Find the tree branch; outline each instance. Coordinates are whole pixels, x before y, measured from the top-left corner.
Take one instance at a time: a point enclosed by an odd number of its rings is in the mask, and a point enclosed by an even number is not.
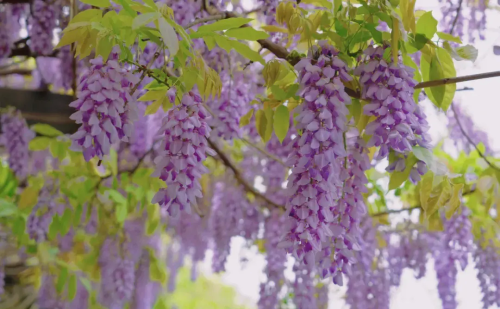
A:
[[[0,76],[3,76],[15,74],[26,75],[30,75],[32,72],[32,70],[26,69],[15,68],[17,69],[13,69],[4,71],[0,71]]]
[[[219,14],[208,16],[204,18],[197,19],[190,23],[185,26],[184,29],[189,29],[194,26],[199,24],[211,21],[214,21],[228,18],[225,13],[220,13],[222,14]]]
[[[494,71],[496,72],[491,72],[457,77],[434,80],[419,83],[413,88],[418,89],[437,86],[462,82],[496,77],[500,77],[500,71]],[[261,46],[274,54],[278,58],[286,60],[292,65],[295,65],[301,59],[298,57],[290,57],[290,54],[286,48],[267,39],[256,40]],[[228,18],[239,17],[236,13],[227,11],[223,13],[219,12],[215,7],[207,7],[206,9],[208,13],[212,15],[215,21],[216,17],[221,19]],[[361,99],[361,94],[357,91],[349,88],[345,88],[346,93],[351,97]],[[249,27],[249,24],[241,26],[244,27]]]
[[[452,36],[453,35],[453,31],[457,23],[458,19],[462,6],[463,0],[460,0],[459,3],[458,7],[456,11],[456,15],[453,22],[449,32]]]
[[[209,145],[217,154],[226,167],[230,169],[233,173],[236,179],[246,190],[250,192],[258,198],[262,199],[264,201],[268,204],[280,208],[284,208],[284,205],[279,205],[272,201],[268,198],[259,192],[250,184],[243,178],[240,171],[222,151],[209,139],[207,139]]]
[[[260,146],[253,143],[247,139],[246,138],[242,138],[242,141],[246,143],[248,145],[262,153],[264,155],[277,162],[283,166],[287,168],[288,167],[281,159],[270,153]]]
[[[475,148],[481,158],[492,168],[498,171],[500,171],[500,167],[498,167],[492,163],[488,160],[483,152],[477,147],[476,143],[472,140],[463,127],[461,123],[455,108],[454,104],[452,103],[451,107],[454,115],[454,117],[462,133],[469,143],[471,145]]]

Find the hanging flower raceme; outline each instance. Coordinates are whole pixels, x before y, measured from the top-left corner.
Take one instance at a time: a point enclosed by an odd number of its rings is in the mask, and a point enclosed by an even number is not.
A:
[[[330,246],[325,247],[319,257],[319,271],[321,276],[326,277],[333,277],[333,282],[339,285],[343,284],[343,274],[348,272],[350,265],[356,262],[355,251],[360,250],[360,244],[359,224],[360,220],[367,212],[363,197],[363,193],[367,193],[366,185],[368,182],[364,172],[370,168],[370,164],[366,147],[363,139],[357,136],[347,141],[349,155],[344,163],[344,171],[347,175],[344,184],[342,197],[339,201],[337,207],[333,209],[334,220],[329,227],[334,234],[331,239]]]
[[[499,290],[500,284],[500,254],[497,247],[491,240],[485,243],[477,242],[474,252],[474,260],[477,271],[477,276],[482,294],[483,309],[487,309],[496,304],[496,306],[500,307],[500,294]]]
[[[62,7],[60,1],[57,0],[50,2],[42,0],[34,0],[33,2],[31,11],[32,13],[30,21],[29,33],[30,39],[30,47],[35,54],[42,55],[50,55],[53,51],[53,46],[52,42],[53,38],[53,30],[55,29],[57,22],[57,17]]]
[[[59,71],[60,76],[57,80],[60,87],[66,91],[71,90],[73,86],[72,83],[74,79],[74,70],[73,65],[74,57],[70,46],[65,46],[59,49],[58,57],[60,60],[60,73]]]
[[[377,231],[370,217],[365,217],[361,223],[360,228],[363,241],[361,245],[362,249],[355,253],[358,262],[354,264],[348,274],[348,279],[346,297],[346,301],[352,309],[361,309],[365,308],[382,309],[389,309],[389,302],[390,282],[388,265],[384,265],[384,250],[377,249]]]
[[[177,217],[180,211],[191,213],[191,204],[196,203],[196,198],[201,198],[202,194],[200,182],[201,175],[208,171],[203,163],[207,155],[216,155],[208,146],[207,140],[210,134],[210,128],[207,123],[208,114],[202,105],[202,97],[193,89],[184,95],[180,104],[172,108],[164,119],[160,132],[163,136],[161,142],[159,156],[154,160],[156,167],[153,177],[158,177],[167,183],[167,188],[161,189],[153,199],[153,203],[159,203],[161,207],[166,207],[170,216]]]
[[[463,270],[467,265],[469,252],[471,252],[473,247],[473,237],[471,231],[471,223],[468,218],[469,212],[468,208],[462,207],[451,219],[443,221],[444,230],[437,241],[436,245],[433,249],[433,254],[435,263],[434,268],[435,268],[438,281],[438,293],[445,309],[453,309],[457,308],[458,304],[456,300],[456,291],[455,287],[458,270],[456,263],[458,263]]]
[[[397,171],[402,171],[406,168],[404,159],[412,150],[413,146],[429,147],[430,138],[427,132],[429,127],[425,115],[413,99],[414,87],[417,83],[413,78],[413,69],[404,65],[396,63],[387,63],[383,58],[384,48],[369,46],[364,52],[364,58],[354,73],[360,77],[359,81],[362,87],[362,98],[371,101],[363,107],[364,114],[376,118],[366,126],[366,131],[371,137],[367,145],[369,147],[380,147],[376,158],[381,159],[388,156],[391,149],[395,152],[398,158],[387,167],[388,172]],[[410,175],[410,180],[416,183],[427,170],[424,162],[419,161]]]
[[[265,269],[265,273],[267,277],[267,281],[260,286],[260,297],[258,303],[258,309],[273,309],[277,307],[278,301],[278,294],[281,290],[282,282],[284,279],[284,274],[286,259],[286,251],[278,247],[284,225],[284,217],[278,210],[274,210],[269,218],[266,219],[264,229],[264,234],[266,253],[266,260],[267,264]]]
[[[297,130],[302,130],[302,135],[295,138],[292,145],[293,150],[286,163],[293,168],[288,180],[288,190],[291,195],[286,206],[289,217],[286,229],[286,234],[280,246],[285,248],[301,261],[305,257],[308,264],[315,264],[315,254],[322,251],[324,242],[329,247],[330,237],[340,235],[344,229],[336,229],[333,225],[336,220],[335,213],[338,206],[337,201],[341,197],[342,181],[340,160],[347,155],[344,145],[343,133],[347,130],[347,117],[348,111],[346,104],[350,104],[350,97],[346,94],[342,80],[351,80],[345,63],[337,57],[337,52],[330,46],[321,43],[321,48],[312,54],[319,54],[318,59],[304,58],[294,67],[299,71],[301,87],[300,94],[306,101],[298,107]]]
[[[73,141],[71,148],[76,151],[83,151],[84,158],[88,161],[95,156],[101,159],[110,152],[111,145],[119,141],[127,142],[132,135],[133,123],[137,118],[137,112],[134,100],[129,93],[132,86],[138,82],[137,77],[130,73],[124,72],[116,60],[108,60],[105,64],[101,56],[91,60],[91,69],[81,79],[78,87],[77,100],[69,104],[78,110],[70,118],[82,125],[71,137]]]
[[[294,294],[293,301],[297,309],[298,308],[317,308],[316,298],[314,296],[315,285],[314,284],[314,276],[313,265],[308,265],[303,262],[297,261],[296,262],[293,267],[293,270],[295,274],[295,280],[293,283],[293,288]]]
[[[29,129],[25,120],[19,111],[13,110],[7,110],[6,112],[0,115],[0,119],[2,134],[0,137],[0,144],[2,144],[6,147],[8,155],[8,164],[18,179],[23,180],[27,175],[29,171],[29,165],[26,163],[29,162],[29,143],[35,136],[34,132]]]
[[[160,283],[151,280],[150,275],[150,263],[151,263],[148,250],[144,250],[135,274],[136,279],[135,283],[134,296],[129,307],[131,309],[144,309],[153,308],[156,301],[158,295],[161,290],[161,286]]]
[[[214,134],[227,140],[231,140],[235,138],[241,138],[243,134],[243,128],[240,128],[240,119],[248,112],[251,99],[249,95],[249,87],[245,81],[242,72],[238,72],[231,76],[224,74],[221,96],[212,100],[207,103],[210,108],[216,115],[210,122]]]

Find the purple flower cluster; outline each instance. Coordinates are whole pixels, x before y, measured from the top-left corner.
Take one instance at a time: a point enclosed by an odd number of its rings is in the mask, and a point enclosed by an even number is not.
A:
[[[0,137],[0,144],[3,144],[7,150],[8,156],[8,164],[18,179],[23,180],[27,175],[29,171],[29,165],[25,163],[29,162],[29,150],[28,146],[31,139],[35,137],[34,132],[29,129],[25,120],[17,110],[7,110],[6,112],[0,115],[0,122],[2,131],[2,135]]]
[[[32,12],[29,31],[30,41],[30,47],[33,52],[39,55],[50,55],[53,51],[53,46],[52,42],[53,38],[53,31],[56,26],[59,13],[61,9],[61,3],[57,0],[50,3],[43,0],[33,0],[31,13]]]
[[[154,161],[156,166],[156,170],[152,177],[158,177],[167,183],[167,189],[162,189],[153,197],[153,203],[157,203],[166,208],[171,216],[177,217],[181,210],[191,214],[191,204],[196,204],[196,198],[202,198],[200,179],[202,175],[208,171],[203,164],[207,154],[212,155],[216,154],[207,145],[207,140],[210,134],[210,128],[207,123],[208,114],[201,104],[203,98],[193,90],[184,95],[180,104],[172,108],[164,119],[160,131],[163,135],[160,147],[161,151]]]
[[[474,146],[470,144],[466,136],[462,132],[462,128],[466,133],[469,138],[476,144],[483,143],[486,153],[491,153],[491,148],[489,143],[489,139],[487,133],[477,128],[474,123],[471,117],[466,113],[464,113],[459,105],[454,104],[453,109],[448,112],[448,125],[450,137],[454,142],[459,149],[463,149],[467,154],[474,150]]]
[[[439,239],[437,244],[433,249],[433,254],[435,262],[435,268],[438,281],[438,292],[444,309],[453,309],[457,308],[456,293],[455,287],[456,283],[456,278],[458,270],[456,264],[457,261],[463,270],[467,265],[469,252],[471,252],[473,247],[473,237],[471,231],[471,223],[468,218],[469,212],[467,208],[462,207],[460,213],[456,213],[452,218],[444,221],[444,230]]]
[[[295,274],[295,279],[293,284],[293,288],[294,294],[293,301],[296,307],[301,309],[304,308],[317,308],[317,304],[316,299],[314,296],[315,287],[314,284],[314,276],[313,265],[308,265],[302,261],[296,261],[293,267],[293,270]]]
[[[297,124],[296,129],[302,131],[302,135],[295,138],[292,145],[292,152],[286,163],[293,168],[288,180],[288,188],[290,196],[286,207],[289,217],[286,228],[286,234],[280,246],[284,247],[300,261],[305,258],[307,262],[311,266],[315,264],[315,254],[322,251],[324,242],[329,247],[329,241],[331,236],[340,236],[344,229],[340,226],[335,224],[337,218],[334,213],[339,211],[337,201],[341,196],[342,184],[340,159],[348,156],[344,147],[343,133],[347,130],[347,121],[346,116],[348,112],[346,105],[350,103],[350,98],[345,92],[342,80],[347,81],[351,79],[347,72],[347,65],[337,57],[337,52],[332,47],[321,42],[321,49],[313,51],[313,57],[303,58],[295,67],[299,72],[299,78],[301,86],[300,95],[306,100],[298,108]]]
[[[135,103],[129,93],[131,87],[139,81],[133,74],[124,73],[116,60],[108,60],[105,64],[101,56],[90,61],[92,65],[88,73],[83,76],[80,80],[78,88],[77,99],[69,105],[78,110],[70,117],[82,126],[71,137],[73,141],[71,148],[76,151],[83,151],[84,158],[88,161],[96,155],[100,160],[109,153],[112,144],[122,141],[128,141],[132,134],[133,122],[137,117],[137,113]]]
[[[135,286],[135,262],[127,256],[127,251],[115,238],[107,238],[104,242],[100,250],[99,263],[101,270],[101,284],[99,300],[102,304],[108,308],[122,308],[124,304],[132,299]]]
[[[152,116],[148,115],[144,115],[146,109],[146,105],[142,102],[138,102],[137,106],[138,108],[138,120],[134,122],[134,127],[133,134],[131,139],[130,148],[131,152],[137,157],[141,157],[152,148],[153,144],[154,132],[151,132],[151,127],[150,125]]]
[[[246,84],[242,73],[235,73],[232,77],[227,74],[223,74],[223,85],[221,95],[219,98],[215,98],[206,103],[217,116],[211,119],[210,125],[213,129],[213,134],[214,134],[227,140],[232,140],[235,138],[241,138],[243,134],[243,128],[240,128],[240,120],[248,111],[248,106],[251,99],[249,92],[249,86]]]
[[[317,301],[316,299],[318,309],[328,309],[329,299],[328,292],[328,285],[326,284],[324,284],[319,287],[316,287],[316,295]]]
[[[72,89],[72,82],[74,78],[73,62],[74,58],[70,46],[65,46],[59,49],[58,57],[60,61],[59,67],[60,67],[58,82],[59,86],[63,89],[67,91]]]
[[[356,252],[357,263],[352,266],[351,270],[348,274],[348,278],[346,298],[346,302],[354,309],[370,308],[377,309],[388,309],[390,301],[389,297],[390,285],[388,269],[383,262],[385,258],[382,250],[377,249],[376,229],[368,216],[360,224],[360,228],[363,241],[361,245],[362,250]]]
[[[161,288],[160,284],[151,280],[150,277],[150,260],[148,251],[144,250],[135,274],[136,279],[133,299],[129,307],[131,309],[148,309],[153,308]]]
[[[185,26],[195,19],[195,17],[202,9],[202,0],[190,0],[186,1],[172,0],[166,0],[163,2],[172,9],[174,13],[174,18],[176,22],[180,25],[184,27]]]
[[[284,274],[286,259],[286,251],[278,247],[284,224],[284,218],[277,209],[272,212],[270,217],[266,219],[264,229],[264,236],[266,252],[266,259],[267,263],[265,271],[268,280],[260,285],[260,298],[258,302],[258,309],[273,309],[277,307],[278,301],[278,294],[280,291],[282,283],[284,280]]]
[[[342,273],[346,274],[349,270],[349,266],[356,262],[355,252],[361,249],[359,244],[361,240],[360,237],[359,222],[367,210],[364,201],[363,193],[367,193],[366,185],[368,182],[364,172],[370,168],[370,164],[365,144],[362,138],[357,136],[347,141],[348,149],[348,156],[345,162],[346,166],[343,172],[347,173],[344,184],[342,197],[339,201],[338,206],[333,210],[334,220],[329,229],[335,233],[331,239],[331,246],[324,248],[319,260],[319,265],[320,273],[323,278],[332,276],[334,284],[343,285]]]
[[[440,24],[445,32],[450,33],[464,40],[465,36],[465,27],[467,23],[468,40],[473,44],[477,36],[484,41],[484,31],[486,28],[486,15],[487,1],[485,0],[474,1],[470,0],[466,1],[454,0],[446,0],[441,8],[443,16]],[[459,45],[455,43],[451,43],[454,45]]]
[[[478,242],[474,251],[474,259],[477,271],[477,276],[483,296],[482,300],[484,309],[487,309],[496,304],[496,306],[500,307],[500,254],[496,246],[491,241],[484,245]]]
[[[363,108],[365,115],[376,117],[376,120],[367,125],[366,130],[372,137],[368,143],[368,147],[376,146],[380,148],[378,155],[379,159],[386,157],[391,149],[400,154],[406,154],[412,151],[412,146],[419,145],[423,147],[429,147],[428,124],[420,108],[413,100],[414,87],[417,83],[413,78],[413,69],[401,64],[388,64],[383,58],[384,48],[370,46],[364,51],[365,59],[353,72],[360,77],[359,81],[362,86],[362,98],[372,101]]]
[[[276,24],[275,18],[276,12],[276,10],[279,4],[279,0],[260,0],[259,3],[261,12],[263,13],[264,20],[265,24],[270,25]]]
[[[4,288],[5,284],[5,272],[4,265],[2,260],[0,260],[0,300],[2,300],[2,294],[4,294],[5,290]]]
[[[245,198],[241,190],[220,182],[215,185],[215,189],[212,201],[212,211],[210,219],[210,229],[212,234],[214,255],[212,262],[212,268],[214,272],[222,272],[225,268],[225,263],[230,251],[230,242],[232,237],[239,235],[244,215],[244,210],[242,206]]]
[[[38,296],[37,304],[39,308],[44,308],[65,309],[66,307],[66,303],[58,294],[55,287],[55,280],[52,276],[48,275],[43,275],[40,288],[38,292],[39,298]]]
[[[5,58],[9,56],[11,51],[11,47],[10,26],[9,19],[7,14],[8,12],[9,11],[5,10],[1,12],[0,13],[0,29],[3,29],[0,33],[0,59]]]
[[[413,95],[416,82],[413,78],[413,69],[402,64],[388,63],[383,59],[384,48],[369,46],[364,52],[364,59],[353,72],[360,77],[359,81],[362,87],[362,97],[371,101],[362,108],[365,115],[376,117],[377,118],[366,126],[366,131],[371,137],[367,145],[369,147],[380,147],[376,159],[382,159],[389,155],[389,151],[393,150],[399,158],[386,168],[390,172],[395,171],[401,171],[405,169],[404,157],[412,151],[412,147],[418,145],[425,148],[429,147],[430,137],[427,132],[429,128],[425,115],[419,106],[414,102]],[[419,161],[417,165],[413,167],[410,178],[415,184],[427,170],[424,162]]]

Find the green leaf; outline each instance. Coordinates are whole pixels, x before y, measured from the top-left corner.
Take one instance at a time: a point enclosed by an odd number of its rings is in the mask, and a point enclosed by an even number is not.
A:
[[[71,209],[70,208],[66,208],[60,220],[61,226],[60,233],[63,237],[65,235],[69,232],[72,222],[72,217],[73,213]]]
[[[371,32],[366,30],[360,30],[362,31],[358,31],[352,38],[350,42],[350,44],[353,44],[365,42],[368,40],[370,40],[372,37]],[[380,36],[381,38],[381,34],[380,32]]]
[[[102,56],[104,62],[105,61],[109,58],[109,57],[114,45],[114,41],[112,37],[107,36],[99,39],[99,40],[96,47],[96,54]]]
[[[127,200],[119,191],[115,190],[108,190],[109,198],[119,204],[125,205],[127,204]]]
[[[68,277],[68,269],[65,267],[61,267],[61,269],[58,275],[57,280],[56,286],[56,290],[58,293],[59,295],[63,290],[63,289],[66,284]]]
[[[336,19],[335,24],[335,33],[344,38],[346,38],[348,33],[348,31],[347,30],[339,19]]]
[[[475,62],[477,58],[478,54],[478,50],[473,46],[469,44],[464,46],[456,47],[457,48],[450,46],[446,41],[443,45],[445,49],[449,52],[452,58],[458,61],[468,60],[469,61]]]
[[[405,170],[401,172],[395,171],[391,174],[389,184],[389,190],[392,190],[397,188],[401,186],[408,178],[412,168],[417,161],[417,158],[412,154],[410,154],[405,160]]]
[[[217,35],[213,37],[218,46],[223,49],[229,54],[232,48],[232,43],[233,41],[225,37],[220,35]]]
[[[241,28],[237,28],[228,30],[225,33],[226,36],[242,40],[254,41],[263,39],[267,39],[270,35],[265,32],[261,31],[258,31],[250,27],[245,27]]]
[[[115,212],[116,218],[119,223],[121,223],[125,222],[126,219],[128,214],[128,209],[126,204],[122,204],[121,203],[117,204]]]
[[[446,176],[437,187],[433,189],[429,198],[427,206],[424,210],[425,212],[426,218],[428,218],[436,212],[440,208],[444,206],[446,202],[450,199],[451,195],[451,187],[449,182]]]
[[[432,39],[437,30],[438,21],[432,16],[432,11],[430,11],[425,13],[418,19],[416,26],[416,32],[425,35],[428,39]]]
[[[428,208],[428,202],[433,186],[434,178],[434,174],[430,171],[425,174],[422,178],[419,184],[420,205],[424,210]]]
[[[109,0],[80,0],[80,2],[88,4],[92,6],[103,8],[111,6],[111,4]]]
[[[254,109],[251,109],[241,118],[239,126],[242,127],[243,127],[249,124],[254,112]]]
[[[31,125],[31,129],[37,133],[41,135],[47,136],[50,137],[54,137],[63,135],[64,134],[60,131],[47,124],[36,124],[32,126]]]
[[[419,146],[415,146],[414,148],[413,146],[413,154],[420,160],[426,163],[427,166],[429,170],[433,172],[437,175],[445,175],[448,171],[448,170],[445,165],[441,164],[433,154],[431,151],[425,148]]]
[[[49,240],[54,240],[61,229],[61,223],[60,219],[58,215],[54,215],[56,216],[53,216],[52,220],[49,226],[48,237]]]
[[[111,172],[112,176],[116,176],[118,172],[118,157],[117,153],[115,149],[111,149],[110,151],[109,158],[107,161],[107,163]]]
[[[25,219],[21,216],[19,216],[14,222],[12,228],[13,234],[19,238],[20,238],[24,235],[25,229],[25,223],[26,225]]]
[[[281,144],[288,133],[290,121],[290,116],[289,111],[287,107],[283,105],[280,105],[276,110],[275,114],[274,115],[274,131],[275,133]]]
[[[23,190],[23,192],[19,195],[18,206],[21,209],[30,208],[34,206],[37,203],[38,199],[39,190],[33,187],[28,187]]]
[[[13,203],[10,202],[3,199],[0,199],[0,218],[3,217],[7,217],[12,215],[18,212],[18,210],[17,206]]]
[[[443,40],[455,42],[461,44],[462,42],[460,38],[444,32],[437,32],[438,37]]]
[[[422,52],[421,65],[422,76],[424,81],[434,80],[455,77],[456,73],[453,61],[450,55],[445,49],[438,47],[434,50]],[[425,91],[431,101],[438,107],[445,111],[449,108],[454,96],[456,88],[456,83],[424,88]]]
[[[177,53],[179,49],[179,44],[178,40],[177,35],[174,29],[163,17],[158,20],[159,24],[159,29],[164,43],[167,47],[170,53],[170,57],[174,57]]]
[[[77,278],[75,274],[70,274],[68,282],[68,288],[67,293],[68,301],[71,301],[75,299],[77,288]]]
[[[236,41],[232,41],[231,44],[234,49],[240,54],[246,58],[250,60],[255,62],[259,62],[264,65],[265,63],[264,59],[262,57],[258,52],[253,50],[248,46],[242,43]]]
[[[63,142],[56,139],[52,139],[50,143],[50,151],[51,155],[55,158],[57,158],[62,161],[66,156],[67,150],[67,145]]]
[[[133,4],[132,0],[130,4],[128,0],[115,0],[113,1],[121,5],[126,13],[130,16],[135,17],[137,14],[137,12],[132,9],[131,4]]]
[[[36,137],[32,139],[29,143],[29,150],[34,151],[39,151],[44,150],[48,147],[49,147],[51,140],[51,138],[43,136],[41,137]]]
[[[142,26],[146,25],[155,20],[161,17],[161,14],[158,12],[152,12],[150,13],[146,13],[138,15],[135,17],[132,23],[132,30],[136,30]]]
[[[242,18],[238,17],[236,18],[231,18],[220,20],[212,24],[208,25],[204,25],[200,27],[199,28],[197,32],[210,32],[226,30],[228,29],[241,27],[251,21],[253,20],[249,18]]]
[[[460,205],[461,204],[461,200],[462,192],[464,186],[463,182],[459,184],[453,184],[452,192],[451,194],[451,198],[448,204],[447,210],[446,211],[446,215],[447,219],[450,219],[456,211]]]
[[[365,24],[365,28],[370,32],[373,39],[376,43],[383,43],[382,32],[376,29],[375,25],[371,24]]]

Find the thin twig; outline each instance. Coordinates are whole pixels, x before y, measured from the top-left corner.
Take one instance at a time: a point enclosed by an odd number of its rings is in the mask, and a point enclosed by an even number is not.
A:
[[[282,166],[287,167],[286,165],[281,159],[270,153],[263,148],[253,143],[247,139],[246,138],[242,138],[242,141],[246,143],[248,145],[254,148],[266,156],[275,161],[281,164]]]
[[[475,88],[467,87],[462,87],[464,88],[456,89],[456,92],[465,91],[473,91],[474,89]]]
[[[494,72],[483,73],[463,76],[457,77],[434,80],[423,82],[420,83],[415,86],[415,89],[425,88],[430,87],[457,83],[461,82],[468,81],[483,79],[495,77],[500,77],[500,71],[492,71]]]
[[[284,206],[277,204],[259,192],[250,184],[243,178],[240,171],[222,151],[209,139],[207,139],[209,145],[217,154],[226,167],[228,167],[233,173],[236,179],[246,190],[250,192],[258,198],[264,200],[268,204],[280,208],[284,208]]]
[[[452,36],[453,32],[453,31],[457,23],[460,13],[462,6],[463,0],[460,0],[459,3],[458,7],[456,11],[456,15],[453,22],[449,32]]]
[[[157,49],[154,55],[147,65],[146,67],[140,67],[141,70],[143,70],[143,72],[137,84],[131,89],[130,94],[132,96],[138,88],[145,77],[146,77],[147,73],[154,62],[158,58],[160,54],[158,50],[160,49]]]
[[[28,69],[15,68],[17,69],[13,69],[4,71],[0,71],[0,76],[12,75],[13,74],[26,75],[30,75],[32,72],[32,70]]]
[[[488,160],[483,152],[477,147],[476,143],[472,140],[463,127],[460,121],[454,105],[453,102],[451,106],[454,116],[454,117],[462,133],[469,143],[471,145],[475,148],[481,158],[492,168],[498,171],[500,171],[500,167],[498,167],[492,163]]]

